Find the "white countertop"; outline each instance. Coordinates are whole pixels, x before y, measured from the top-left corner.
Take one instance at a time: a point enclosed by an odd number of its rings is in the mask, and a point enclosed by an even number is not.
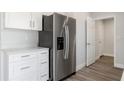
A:
[[[13,53],[11,54],[17,53],[15,54],[20,53],[26,52],[24,53],[28,52],[29,53],[30,52],[42,50],[48,50],[50,48],[38,47],[35,47],[31,48],[27,48],[15,49],[4,49],[0,50],[8,54]]]
[[[122,76],[121,81],[124,81],[124,70]]]

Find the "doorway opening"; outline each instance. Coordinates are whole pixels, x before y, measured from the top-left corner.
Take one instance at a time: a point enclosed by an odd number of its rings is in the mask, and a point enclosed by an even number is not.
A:
[[[87,30],[87,61],[86,61],[86,66],[90,66],[92,64],[98,61],[97,60],[100,60],[101,61],[102,60],[103,61],[103,60],[107,60],[109,61],[112,62],[112,66],[114,66],[115,60],[116,60],[116,55],[115,54],[116,54],[115,52],[116,52],[115,50],[116,50],[116,42],[115,42],[115,39],[116,38],[115,35],[116,35],[116,28],[115,27],[116,27],[116,19],[115,16],[111,16],[111,17],[97,18],[97,19],[92,19],[92,21],[89,22],[92,22],[92,26],[91,26],[91,23],[90,24],[88,24],[88,22],[87,22],[87,25],[90,25],[90,26],[87,26],[87,28],[88,30]],[[92,58],[92,60],[89,61],[89,58]],[[88,27],[90,27],[89,29]],[[92,37],[94,37],[93,39]],[[86,20],[89,21],[89,20]],[[91,54],[92,54],[92,57]],[[89,33],[91,33],[89,34]],[[91,51],[91,50],[93,50]],[[104,59],[102,60],[102,59]],[[90,36],[89,35],[90,35]],[[90,38],[90,39],[89,39]],[[91,38],[92,38],[92,39]],[[90,50],[90,51],[89,50]],[[91,53],[92,52],[92,53]]]

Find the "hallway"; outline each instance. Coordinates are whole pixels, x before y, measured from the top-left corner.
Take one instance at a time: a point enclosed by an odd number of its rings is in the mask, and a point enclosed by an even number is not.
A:
[[[104,56],[102,57],[93,64],[88,67],[85,67],[80,70],[74,75],[73,75],[65,80],[66,81],[119,81],[121,78],[123,70],[122,69],[114,68],[113,65],[114,67],[113,60],[114,62],[113,58],[114,59],[113,57]]]

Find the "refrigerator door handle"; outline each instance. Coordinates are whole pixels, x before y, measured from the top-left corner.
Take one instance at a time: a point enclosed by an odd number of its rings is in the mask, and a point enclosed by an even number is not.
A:
[[[64,30],[65,28],[64,32],[65,36],[64,34],[65,38],[65,42],[64,45],[65,43],[64,47],[65,45],[64,52],[65,50],[64,55],[64,59],[67,59],[67,33],[66,29],[67,30],[65,25]]]
[[[64,45],[64,59],[68,59],[69,54],[68,56],[69,52],[69,29],[67,25],[68,20],[68,16],[64,22],[63,26],[61,27],[65,30],[62,30],[60,35],[61,37],[63,33],[64,35],[64,42],[65,40]]]
[[[68,26],[65,26],[65,50],[64,59],[68,59],[69,49],[69,31]]]
[[[69,53],[69,30],[68,26],[66,26],[67,38],[67,54],[66,55],[68,59]]]

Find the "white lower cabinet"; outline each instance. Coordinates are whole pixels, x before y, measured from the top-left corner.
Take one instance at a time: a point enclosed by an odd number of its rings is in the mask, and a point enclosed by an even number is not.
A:
[[[8,73],[5,74],[5,80],[16,81],[45,81],[49,79],[49,50],[45,48],[46,49],[38,49],[32,52],[30,50],[30,53],[24,53],[26,52],[22,53],[23,52],[19,53],[14,53],[14,54],[10,52],[9,51],[9,55],[6,51],[7,56],[6,54],[7,57],[8,55],[8,61],[6,61],[8,64],[9,65],[4,67],[8,67],[5,69],[8,70]],[[43,52],[43,56],[42,54]],[[5,65],[7,65],[6,63]]]
[[[49,69],[48,60],[42,60],[44,61],[40,61],[39,64],[39,77],[38,75],[40,81],[41,80],[48,80],[49,76],[47,73],[49,73],[49,71],[48,67]]]
[[[39,59],[38,64],[38,69],[39,67],[38,72],[38,80],[42,81],[50,79],[49,78],[49,73],[48,75],[49,71],[49,52],[47,51],[42,51],[37,54],[39,54],[38,57],[38,61]]]

